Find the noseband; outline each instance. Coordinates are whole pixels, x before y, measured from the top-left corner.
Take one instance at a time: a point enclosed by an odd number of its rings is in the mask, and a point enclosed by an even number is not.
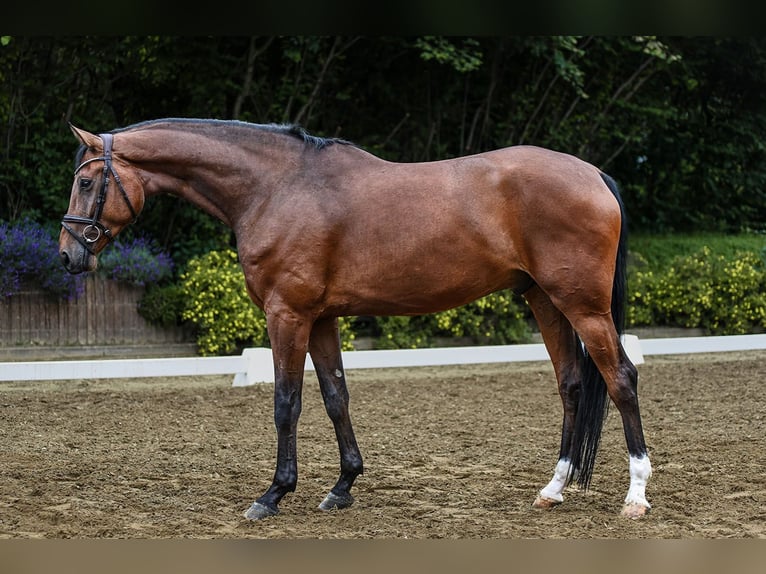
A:
[[[100,222],[106,198],[111,173],[133,217],[133,223],[137,218],[137,213],[130,201],[118,175],[112,164],[112,145],[113,135],[107,133],[99,135],[103,142],[103,156],[89,159],[81,163],[74,171],[75,176],[86,165],[95,161],[104,161],[102,185],[96,200],[95,212],[92,217],[85,217],[67,214],[62,218],[62,226],[72,236],[91,254],[95,255],[93,247],[103,234],[110,242],[114,240],[112,232]],[[67,223],[81,224],[85,226],[80,234],[76,233]]]

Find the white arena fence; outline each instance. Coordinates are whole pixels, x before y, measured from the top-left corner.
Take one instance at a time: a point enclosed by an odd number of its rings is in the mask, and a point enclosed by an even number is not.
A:
[[[261,383],[274,382],[272,351],[267,348],[246,348],[240,356],[92,360],[12,362],[0,362],[0,381],[68,380],[212,375],[233,374],[233,386],[245,386]],[[379,350],[342,352],[344,369],[386,368],[533,361],[549,360],[549,356],[543,344],[521,344],[513,345],[451,347],[402,350]],[[766,349],[766,334],[705,337],[660,338],[639,340],[635,335],[624,335],[622,340],[627,354],[635,364],[643,364],[645,355],[658,355],[738,351]],[[307,356],[306,369],[313,370],[311,359]]]

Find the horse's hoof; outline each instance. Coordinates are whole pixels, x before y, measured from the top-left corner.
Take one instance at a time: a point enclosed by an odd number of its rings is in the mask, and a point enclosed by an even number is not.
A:
[[[632,519],[638,519],[644,517],[649,511],[650,507],[642,504],[635,503],[624,504],[621,514],[625,517]]]
[[[247,520],[256,521],[277,515],[279,512],[278,508],[272,508],[255,501],[243,515]]]
[[[342,509],[350,507],[353,503],[354,499],[352,495],[348,493],[341,495],[337,495],[332,492],[330,492],[320,504],[318,508],[324,511],[329,511],[337,509]]]
[[[561,503],[561,501],[555,500],[541,496],[537,496],[535,500],[532,505],[532,507],[537,509],[548,510],[553,508]]]

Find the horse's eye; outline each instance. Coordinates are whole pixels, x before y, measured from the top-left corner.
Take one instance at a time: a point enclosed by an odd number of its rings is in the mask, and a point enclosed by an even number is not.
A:
[[[87,190],[92,186],[93,180],[89,178],[80,178],[79,185],[81,190]]]

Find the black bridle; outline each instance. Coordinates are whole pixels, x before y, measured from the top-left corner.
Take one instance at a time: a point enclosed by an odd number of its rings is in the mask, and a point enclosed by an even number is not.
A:
[[[71,235],[91,254],[95,255],[93,247],[103,234],[110,242],[114,240],[113,232],[100,222],[106,198],[111,173],[133,217],[134,223],[138,215],[131,202],[112,163],[112,146],[113,134],[106,133],[99,135],[103,142],[103,156],[89,159],[81,163],[74,171],[74,176],[86,165],[95,161],[104,161],[102,185],[96,200],[95,211],[92,217],[85,217],[67,214],[62,218],[62,227]],[[81,224],[85,225],[80,234],[76,233],[67,223]]]

